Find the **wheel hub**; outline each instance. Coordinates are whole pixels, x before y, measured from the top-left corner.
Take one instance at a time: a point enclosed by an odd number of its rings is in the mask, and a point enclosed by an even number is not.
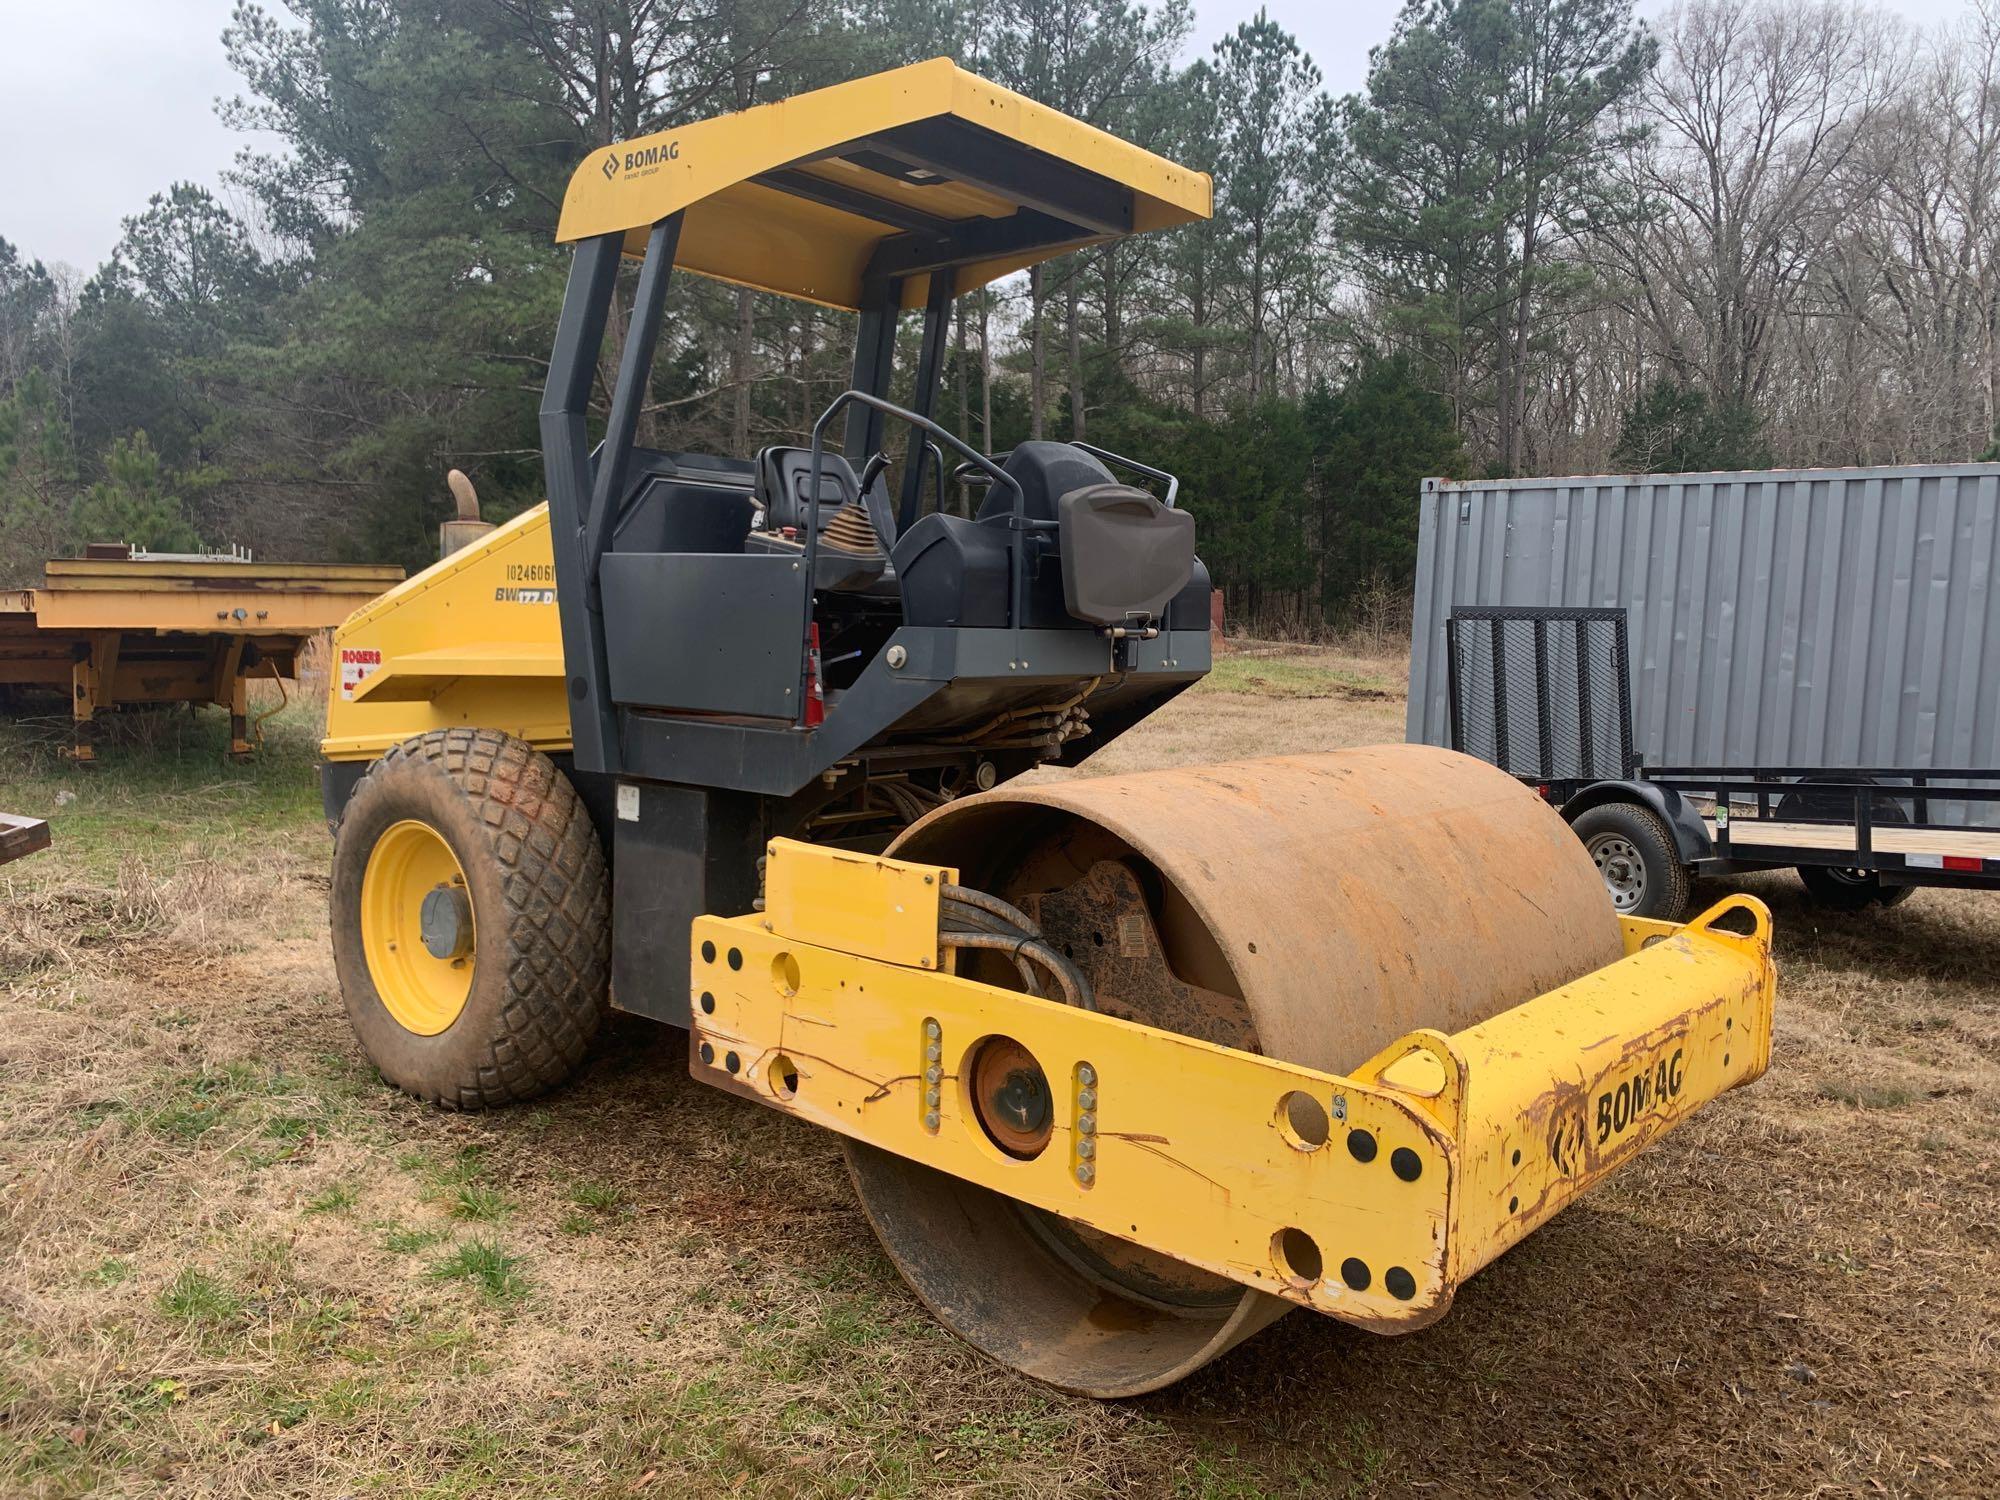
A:
[[[1053,1102],[1049,1083],[1038,1062],[1021,1044],[1008,1037],[992,1037],[978,1047],[971,1070],[971,1086],[975,1111],[990,1140],[1009,1155],[1025,1159],[1036,1157],[1049,1142],[1053,1124]]]
[[[1628,840],[1614,836],[1603,836],[1591,841],[1589,850],[1616,908],[1622,911],[1637,907],[1644,896],[1646,881],[1644,865],[1636,849]]]
[[[444,960],[462,959],[470,951],[472,934],[470,903],[462,887],[449,884],[434,886],[423,898],[419,914],[421,942],[432,957]]]

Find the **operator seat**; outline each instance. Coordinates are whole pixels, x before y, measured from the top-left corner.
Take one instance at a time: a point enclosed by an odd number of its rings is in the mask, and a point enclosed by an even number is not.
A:
[[[753,496],[760,518],[754,521],[744,550],[754,552],[803,554],[809,515],[819,534],[814,586],[821,591],[863,594],[893,600],[898,596],[895,573],[877,530],[878,519],[889,526],[887,500],[878,481],[864,497],[853,469],[842,453],[821,453],[818,496],[813,498],[811,450],[795,446],[769,446],[758,452],[753,467]]]
[[[1002,468],[1020,486],[1022,510],[1031,530],[1013,529],[1014,490],[998,484],[991,486],[973,521],[938,512],[926,515],[898,540],[893,552],[907,624],[997,628],[1009,624],[1010,544],[1021,547],[1024,629],[1159,627],[1170,604],[1189,587],[1196,568],[1193,517],[1165,505],[1145,490],[1120,483],[1094,455],[1067,442],[1033,441],[1020,444],[1007,456]]]

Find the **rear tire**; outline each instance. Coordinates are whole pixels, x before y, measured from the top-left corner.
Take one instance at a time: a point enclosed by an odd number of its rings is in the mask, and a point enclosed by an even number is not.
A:
[[[1831,911],[1858,912],[1876,904],[1888,909],[1905,901],[1915,888],[1908,885],[1886,886],[1875,871],[1818,865],[1794,867],[1814,904]],[[1832,791],[1815,792],[1809,780],[1780,800],[1775,815],[1780,819],[1846,819],[1854,816],[1851,796]],[[1909,816],[1900,800],[1884,800],[1873,808],[1877,825],[1908,825]]]
[[[590,818],[571,783],[548,758],[518,739],[494,731],[459,729],[421,735],[391,750],[360,780],[340,816],[335,843],[331,898],[334,955],[347,1012],[366,1054],[385,1077],[406,1091],[450,1108],[476,1109],[529,1099],[562,1082],[580,1063],[608,1008],[609,888],[606,862]]]
[[[1869,871],[1839,869],[1831,866],[1799,866],[1795,869],[1813,903],[1825,909],[1843,912],[1857,912],[1876,905],[1886,908],[1898,905],[1915,891],[1912,885],[1886,886],[1877,874]]]
[[[1669,828],[1654,811],[1635,802],[1616,801],[1589,808],[1570,825],[1604,877],[1607,894],[1620,915],[1676,921],[1683,919],[1691,900],[1692,874],[1681,860]]]

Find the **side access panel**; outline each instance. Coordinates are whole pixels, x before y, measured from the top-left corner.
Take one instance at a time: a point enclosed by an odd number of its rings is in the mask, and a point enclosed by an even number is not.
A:
[[[616,783],[612,839],[613,901],[612,1003],[619,1009],[684,1028],[690,1024],[690,999],[686,978],[691,960],[689,934],[695,918],[709,912],[748,913],[758,894],[758,868],[768,836],[764,799],[753,795],[681,785],[620,780]]]
[[[788,720],[797,716],[804,661],[805,594],[799,561],[781,556],[715,554],[613,553],[604,557],[600,575],[611,698],[618,704]]]

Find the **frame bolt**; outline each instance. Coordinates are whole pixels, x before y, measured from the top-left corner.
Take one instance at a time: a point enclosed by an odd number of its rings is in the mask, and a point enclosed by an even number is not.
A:
[[[1092,1087],[1096,1082],[1096,1074],[1093,1066],[1087,1063],[1079,1065],[1076,1076],[1080,1084],[1086,1088]]]
[[[925,1049],[926,1061],[937,1064],[941,1059],[941,1046],[933,1041]]]
[[[924,1122],[927,1129],[933,1132],[939,1130],[940,1120],[939,1114],[933,1110],[926,1114]]]
[[[1095,1131],[1096,1123],[1094,1114],[1084,1113],[1078,1119],[1078,1130],[1087,1135]]]
[[[1075,1173],[1076,1179],[1080,1184],[1087,1185],[1091,1184],[1094,1179],[1094,1166],[1088,1162],[1083,1162],[1078,1165]]]
[[[936,1041],[941,1037],[941,1029],[938,1022],[934,1020],[927,1020],[924,1025],[924,1034],[929,1040]]]
[[[1078,1103],[1080,1108],[1087,1111],[1095,1109],[1096,1103],[1096,1092],[1094,1088],[1086,1087],[1079,1092]]]
[[[925,1077],[928,1084],[935,1085],[941,1081],[941,1068],[937,1063],[932,1063],[925,1069]]]
[[[1094,1139],[1084,1138],[1077,1143],[1076,1151],[1080,1157],[1087,1158],[1094,1156],[1095,1150],[1095,1144]]]
[[[886,655],[887,665],[892,669],[901,669],[906,663],[908,658],[906,648],[899,644],[889,646]]]

